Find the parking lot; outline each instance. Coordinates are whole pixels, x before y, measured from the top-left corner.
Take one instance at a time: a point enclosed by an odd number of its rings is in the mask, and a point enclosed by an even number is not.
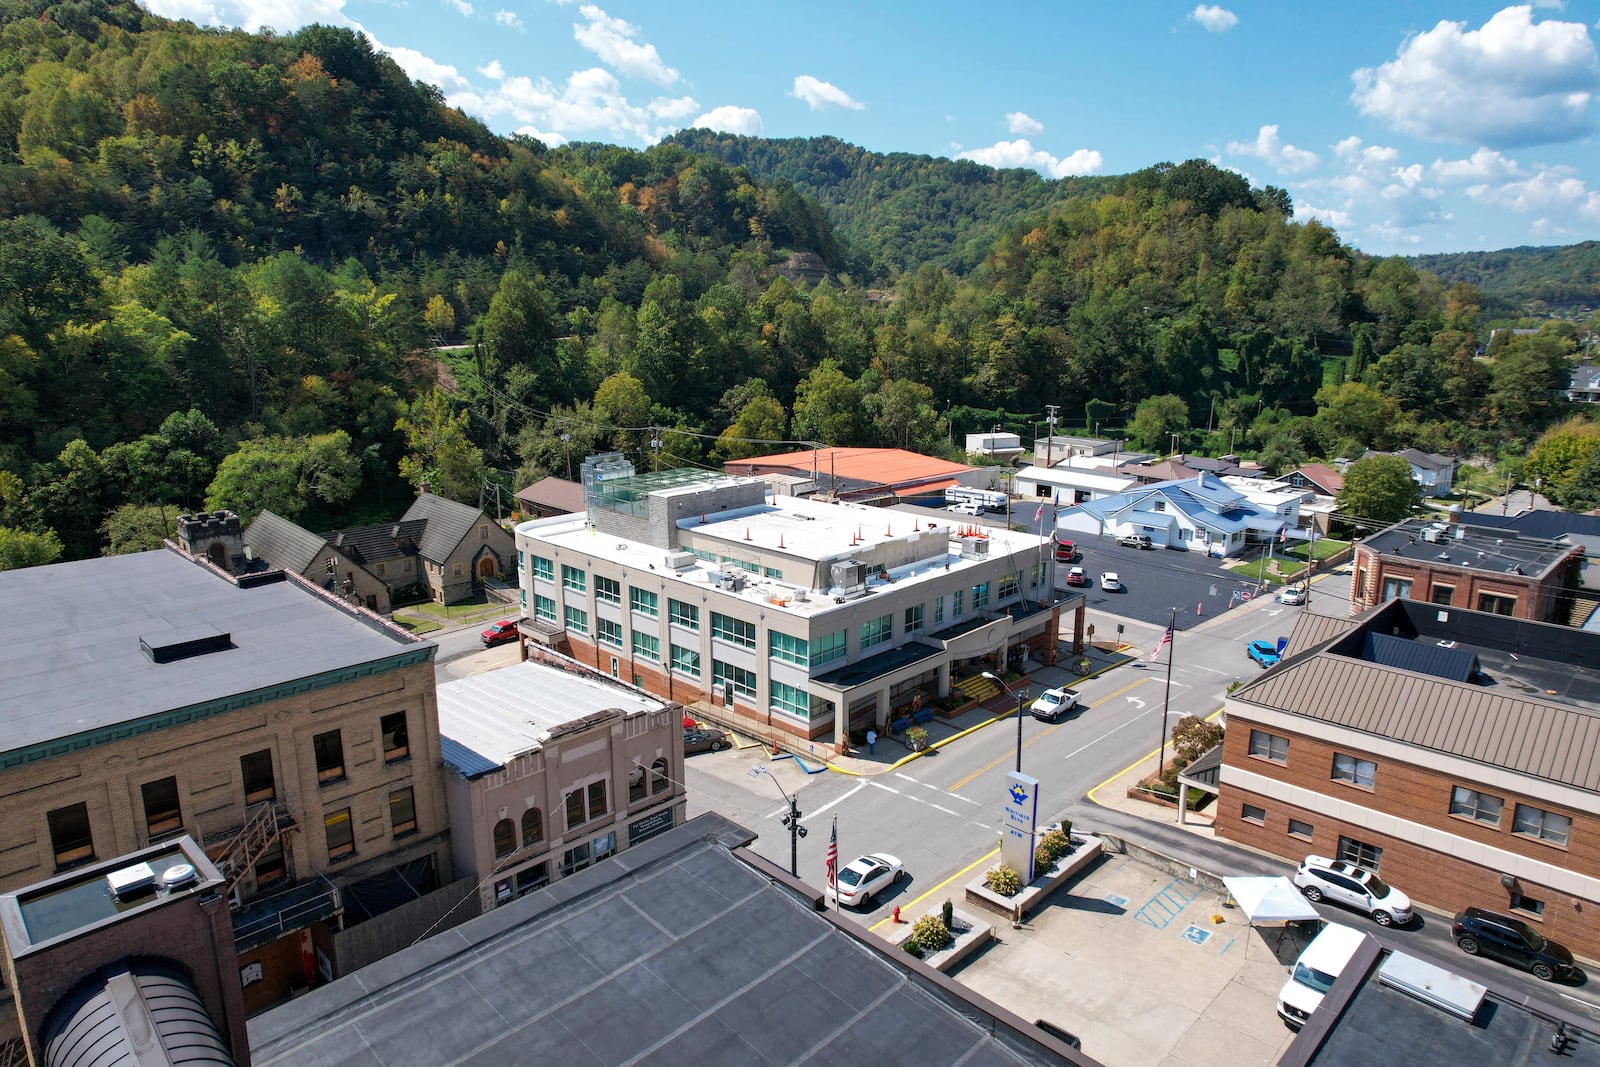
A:
[[[1245,602],[1241,597],[1255,592],[1255,582],[1239,578],[1223,566],[1223,561],[1201,553],[1159,548],[1144,550],[1121,546],[1111,537],[1083,536],[1074,539],[1080,555],[1072,564],[1058,563],[1056,584],[1064,589],[1068,567],[1081,565],[1090,584],[1086,588],[1089,608],[1163,626],[1176,607],[1179,630]],[[1123,592],[1105,592],[1101,587],[1101,576],[1108,571],[1119,574]]]

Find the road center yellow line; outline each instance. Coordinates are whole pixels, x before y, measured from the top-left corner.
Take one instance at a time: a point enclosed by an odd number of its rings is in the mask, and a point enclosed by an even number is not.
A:
[[[1157,757],[1158,751],[1148,752],[1137,760],[1100,783],[1088,791],[1086,795],[1091,802],[1101,806],[1106,806],[1095,796],[1098,791],[1130,772],[1146,761],[1150,761]],[[1219,708],[1204,719],[1209,722],[1213,721],[1223,714],[1226,708]]]
[[[930,896],[938,892],[946,886],[965,875],[976,867],[992,859],[999,854],[1000,849],[996,848],[902,906],[902,911],[909,911],[915,907]],[[882,926],[886,924],[892,924],[893,918],[892,914],[869,927],[869,931],[875,932]]]

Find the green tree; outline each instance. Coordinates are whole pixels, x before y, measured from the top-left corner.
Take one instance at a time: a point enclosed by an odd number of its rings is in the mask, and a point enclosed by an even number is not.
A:
[[[396,422],[396,428],[405,435],[408,452],[400,461],[399,468],[402,477],[415,486],[463,503],[477,502],[484,472],[483,453],[470,439],[466,411],[452,413],[449,399],[437,388],[413,401],[408,413]]]
[[[750,398],[739,412],[737,417],[720,435],[713,451],[715,457],[724,461],[740,459],[751,456],[769,454],[775,450],[773,442],[783,440],[785,436],[786,414],[781,403],[771,395],[758,395]]]
[[[1563,505],[1566,510],[1579,513],[1591,511],[1600,508],[1600,449],[1592,452],[1567,483],[1564,492]]]
[[[1571,418],[1543,433],[1528,454],[1523,473],[1524,480],[1537,480],[1543,493],[1564,506],[1569,506],[1566,497],[1569,487],[1580,470],[1586,466],[1591,457],[1600,452],[1600,424],[1581,418]]]
[[[56,561],[63,554],[63,544],[53,531],[47,530],[41,533],[0,526],[0,571],[45,565]]]
[[[81,559],[99,554],[99,531],[107,485],[104,465],[96,452],[80,439],[70,442],[53,462],[36,467],[25,501],[41,525],[55,531],[69,559]]]
[[[234,511],[246,524],[263,510],[270,510],[291,520],[299,515],[307,503],[300,481],[298,457],[283,438],[259,438],[242,442],[236,451],[224,458],[206,492],[207,507],[213,510],[224,509]]]
[[[885,381],[877,393],[867,399],[883,443],[912,451],[937,451],[944,438],[943,423],[933,406],[933,391],[925,384],[904,380]]]
[[[103,554],[109,556],[157,549],[162,547],[163,541],[175,535],[178,510],[172,507],[125,504],[113,510],[102,525],[102,532],[107,543]]]
[[[1180,398],[1171,394],[1147,398],[1137,404],[1134,417],[1127,426],[1128,436],[1141,447],[1160,453],[1169,448],[1175,433],[1180,439],[1190,428],[1188,405]]]
[[[1397,413],[1396,404],[1364,384],[1352,381],[1336,386],[1325,386],[1316,393],[1317,412],[1314,419],[1323,454],[1350,454],[1380,442],[1387,427],[1394,422]]]
[[[847,446],[864,444],[867,438],[869,425],[865,415],[863,393],[859,384],[843,373],[836,361],[825,358],[797,387],[791,430],[797,439],[817,441],[829,446]]]
[[[1386,526],[1400,521],[1409,515],[1420,499],[1421,491],[1406,460],[1396,455],[1378,455],[1357,460],[1347,470],[1343,487],[1337,497],[1338,508],[1344,515],[1354,519]]]

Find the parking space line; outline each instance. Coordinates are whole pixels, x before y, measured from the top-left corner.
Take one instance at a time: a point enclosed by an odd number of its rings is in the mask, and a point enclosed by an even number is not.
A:
[[[801,818],[802,823],[825,812],[830,808],[848,799],[867,785],[867,781],[863,781],[858,783],[849,790],[833,800],[826,803],[808,813]],[[787,806],[782,811],[787,812]]]

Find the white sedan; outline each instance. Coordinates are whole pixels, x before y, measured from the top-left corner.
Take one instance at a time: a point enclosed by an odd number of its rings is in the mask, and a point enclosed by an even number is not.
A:
[[[1291,606],[1304,605],[1306,598],[1306,591],[1304,587],[1299,585],[1291,585],[1286,587],[1278,593],[1275,599],[1280,603]]]
[[[1079,696],[1076,691],[1063,687],[1059,687],[1046,690],[1038,699],[1032,702],[1029,710],[1035,718],[1054,722],[1078,705]]]
[[[837,874],[837,891],[833,885],[826,886],[825,897],[840,904],[855,907],[869,907],[878,895],[899,881],[903,873],[901,861],[893,856],[881,853],[864,855],[842,868]]]
[[[1101,574],[1100,582],[1100,586],[1103,592],[1114,592],[1123,591],[1124,588],[1117,572],[1105,572]]]

